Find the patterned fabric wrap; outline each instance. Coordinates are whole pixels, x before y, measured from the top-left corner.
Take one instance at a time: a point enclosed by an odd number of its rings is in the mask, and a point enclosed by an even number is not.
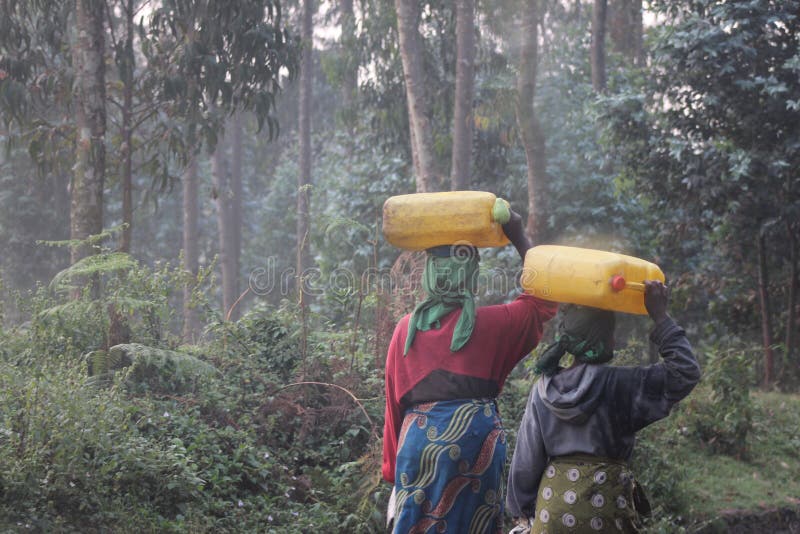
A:
[[[597,532],[638,533],[641,527],[634,503],[635,480],[625,462],[587,455],[571,455],[553,459],[546,467],[541,479],[536,505],[536,515],[531,524],[530,534],[584,533]]]
[[[418,404],[406,411],[399,438],[395,479],[396,505],[394,534],[450,533],[457,534],[496,534],[502,532],[503,504],[501,477],[506,455],[506,436],[494,402],[490,399],[461,399]]]

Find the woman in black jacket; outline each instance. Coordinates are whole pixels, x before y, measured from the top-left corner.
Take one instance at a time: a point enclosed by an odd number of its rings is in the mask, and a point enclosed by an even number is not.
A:
[[[563,308],[558,341],[546,349],[537,364],[537,372],[542,375],[533,387],[520,428],[509,475],[506,504],[508,513],[521,520],[523,526],[516,532],[546,533],[569,532],[637,532],[639,520],[634,503],[637,493],[636,482],[627,464],[632,452],[637,431],[667,416],[674,405],[689,394],[700,379],[700,369],[684,331],[667,313],[668,293],[666,286],[657,281],[646,281],[645,304],[654,326],[649,338],[659,347],[662,362],[650,366],[622,367],[602,365],[613,358],[615,317],[611,311],[568,305]],[[558,367],[559,359],[567,352],[574,356],[574,364],[568,368]]]

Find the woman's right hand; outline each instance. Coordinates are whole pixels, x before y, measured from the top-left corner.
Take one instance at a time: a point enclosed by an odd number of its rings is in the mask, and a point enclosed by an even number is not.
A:
[[[659,323],[668,316],[667,312],[669,297],[669,291],[668,287],[658,280],[644,280],[645,287],[644,302],[649,315],[655,323]]]

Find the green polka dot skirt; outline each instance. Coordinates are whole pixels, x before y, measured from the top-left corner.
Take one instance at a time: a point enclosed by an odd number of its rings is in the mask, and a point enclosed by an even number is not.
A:
[[[587,455],[573,455],[554,459],[546,466],[539,485],[539,491],[536,503],[536,513],[531,528],[531,534],[581,533],[601,532],[608,533],[636,533],[641,531],[633,500],[635,482],[631,472],[624,462]]]

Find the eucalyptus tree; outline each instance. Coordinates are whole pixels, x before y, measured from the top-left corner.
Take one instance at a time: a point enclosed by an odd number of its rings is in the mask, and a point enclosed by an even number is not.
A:
[[[105,140],[106,127],[105,18],[105,2],[101,0],[76,0],[74,43],[72,49],[75,77],[76,155],[72,187],[71,212],[71,239],[81,239],[100,234],[103,229],[103,193],[105,178],[106,145]],[[94,252],[88,244],[73,246],[71,258],[73,264]]]
[[[288,78],[294,75],[296,68],[296,47],[282,21],[280,3],[266,0],[224,1],[200,0],[165,0],[152,12],[147,29],[149,45],[143,50],[153,68],[152,82],[160,99],[168,103],[167,112],[182,121],[183,126],[170,132],[170,143],[181,156],[186,169],[183,186],[184,204],[183,256],[185,268],[193,275],[197,275],[197,198],[198,192],[195,155],[202,144],[213,150],[225,116],[235,111],[249,111],[255,114],[259,129],[266,125],[270,139],[277,134],[278,125],[273,113],[283,71]],[[197,333],[196,315],[191,306],[191,289],[188,283],[184,290],[185,336],[192,337]]]
[[[517,61],[518,65],[516,105],[516,116],[522,144],[524,148],[527,165],[527,209],[526,234],[535,243],[539,237],[539,223],[538,194],[544,190],[543,186],[546,179],[546,146],[544,133],[535,108],[535,99],[539,54],[539,29],[543,1],[537,0],[528,0],[523,2],[522,13],[519,19],[519,30],[520,40]]]
[[[311,110],[313,95],[313,30],[314,0],[303,0],[301,4],[302,47],[301,54],[299,95],[298,104],[298,133],[300,157],[297,185],[297,256],[296,260],[297,276],[302,277],[308,265],[309,245],[309,211],[312,163],[312,154],[311,135],[312,123]]]
[[[113,17],[109,16],[109,28],[111,32],[111,43],[119,73],[122,89],[122,102],[120,106],[121,123],[120,128],[121,145],[120,156],[121,161],[122,217],[123,226],[121,234],[119,249],[123,252],[130,252],[131,248],[133,232],[133,180],[134,122],[135,118],[134,105],[136,58],[134,49],[135,27],[134,18],[139,7],[136,0],[122,0],[121,4],[122,20],[124,31],[123,35],[117,40],[114,29]]]
[[[474,125],[474,117],[473,108],[474,104],[475,66],[475,48],[476,30],[474,22],[475,16],[475,4],[473,0],[456,0],[456,62],[454,107],[452,131],[451,190],[461,190],[465,189],[470,180]]]
[[[357,23],[353,0],[339,0],[339,23],[341,34],[340,42],[345,65],[343,70],[342,83],[342,92],[344,99],[345,109],[349,117],[353,115],[358,95],[358,72],[359,68],[358,57],[356,53]],[[352,124],[352,119],[347,121]]]
[[[421,11],[421,3],[414,0],[394,0],[397,13],[397,31],[405,81],[405,93],[408,109],[410,142],[418,192],[441,190],[442,181],[435,162],[432,125],[430,120],[431,92],[427,87],[424,63],[424,47],[419,30]]]
[[[627,58],[629,62],[638,65],[642,65],[644,59],[643,36],[643,11],[642,0],[612,0],[608,5],[606,24],[613,49]]]

